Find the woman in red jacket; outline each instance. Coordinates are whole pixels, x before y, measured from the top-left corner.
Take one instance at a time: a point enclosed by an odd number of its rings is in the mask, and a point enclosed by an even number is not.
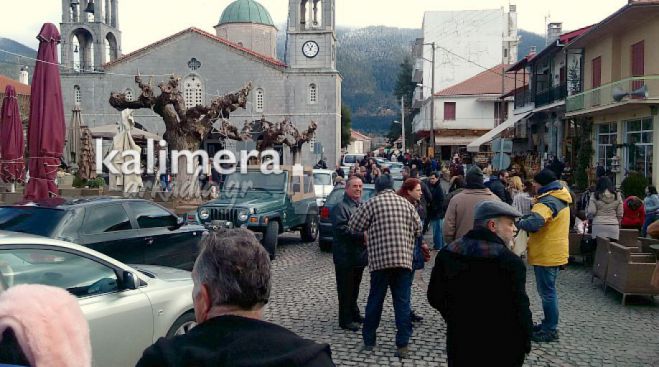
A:
[[[628,196],[625,200],[623,204],[623,216],[621,222],[621,228],[636,229],[640,229],[645,221],[645,209],[642,200],[635,196]]]

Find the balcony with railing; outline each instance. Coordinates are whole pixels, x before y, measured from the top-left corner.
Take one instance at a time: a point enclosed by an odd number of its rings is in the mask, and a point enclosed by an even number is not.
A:
[[[534,96],[528,88],[523,89],[519,90],[514,94],[514,109],[521,109],[529,107],[533,107],[534,103]]]
[[[647,100],[659,101],[659,75],[649,75],[640,77],[632,77],[606,84],[596,88],[577,94],[567,97],[566,104],[566,113],[577,114],[581,112],[585,113],[596,110],[602,110],[615,107],[626,104],[641,103],[647,103]]]
[[[560,85],[544,90],[545,91],[536,92],[535,101],[535,106],[539,107],[547,105],[564,100],[567,95],[567,84],[560,84]]]
[[[412,81],[417,83],[421,83],[423,80],[423,60],[422,58],[417,58],[413,67],[413,74]]]
[[[418,86],[414,91],[412,101],[412,108],[419,108],[423,105],[424,99],[424,95],[423,91],[424,87],[422,86]]]

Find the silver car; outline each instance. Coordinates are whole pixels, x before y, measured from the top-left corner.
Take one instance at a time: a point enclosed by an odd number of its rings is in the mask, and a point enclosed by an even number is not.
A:
[[[93,250],[70,243],[43,237],[0,230],[0,291],[19,284],[41,284],[59,287],[65,289],[78,298],[81,307],[89,323],[94,366],[131,366],[136,364],[145,349],[162,336],[170,336],[184,333],[195,325],[191,293],[193,287],[190,272],[166,267],[140,265],[128,266]]]
[[[314,187],[315,194],[318,207],[322,207],[324,205],[325,201],[334,188],[334,183],[338,175],[334,170],[324,169],[313,169]]]

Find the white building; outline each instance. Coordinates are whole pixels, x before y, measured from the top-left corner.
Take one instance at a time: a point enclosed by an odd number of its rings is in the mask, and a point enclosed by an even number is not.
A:
[[[505,12],[504,8],[484,10],[446,11],[432,11],[424,13],[423,26],[423,38],[417,40],[414,50],[416,59],[412,80],[419,83],[414,96],[413,107],[422,109],[421,113],[425,118],[417,119],[413,129],[415,133],[421,130],[430,130],[430,103],[427,103],[433,91],[437,92],[458,84],[483,72],[487,68],[502,64],[511,64],[517,61],[517,49],[519,42],[517,26],[517,15],[515,5],[510,5],[509,12]],[[441,116],[436,114],[434,128],[438,129]],[[426,125],[421,125],[418,121],[425,121]],[[433,69],[433,48],[434,50],[434,72]],[[466,124],[463,128],[470,129]]]

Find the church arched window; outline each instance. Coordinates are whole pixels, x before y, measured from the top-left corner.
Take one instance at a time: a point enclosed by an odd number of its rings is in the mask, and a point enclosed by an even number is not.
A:
[[[81,102],[81,93],[80,86],[76,85],[74,87],[74,101],[76,104],[80,104]]]
[[[255,97],[255,111],[258,112],[263,112],[264,108],[264,90],[260,88],[256,90]]]
[[[189,75],[184,81],[184,94],[185,104],[186,108],[192,108],[198,105],[203,105],[203,84],[199,76],[195,75]]]
[[[318,99],[318,94],[317,85],[313,83],[309,85],[309,103],[312,104],[316,104]]]

